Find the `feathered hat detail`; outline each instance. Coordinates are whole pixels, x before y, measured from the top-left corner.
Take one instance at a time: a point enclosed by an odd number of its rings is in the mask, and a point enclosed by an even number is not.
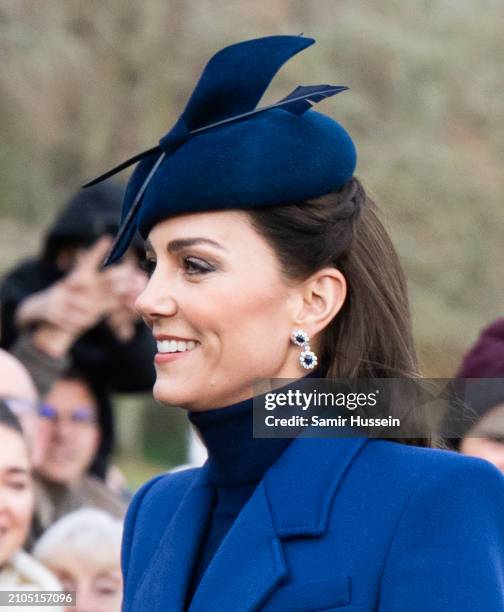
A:
[[[326,116],[311,110],[313,104],[348,89],[344,86],[326,85],[299,86],[276,104],[256,108],[273,77],[286,61],[316,41],[302,36],[273,36],[243,42],[226,47],[212,57],[205,68],[183,112],[171,130],[161,138],[158,145],[138,154],[89,182],[84,187],[103,181],[133,164],[139,163],[128,183],[124,199],[120,228],[104,265],[111,264],[120,258],[128,247],[137,229],[144,238],[155,224],[168,216],[190,212],[261,207],[297,202],[339,189],[352,177],[356,162],[355,148],[350,137],[340,124]]]

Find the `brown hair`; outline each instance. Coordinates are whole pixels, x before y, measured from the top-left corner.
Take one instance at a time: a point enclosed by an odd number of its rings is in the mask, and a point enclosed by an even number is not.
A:
[[[337,267],[347,280],[347,296],[344,306],[322,334],[321,363],[326,365],[326,378],[418,378],[417,363],[413,340],[405,277],[393,244],[378,215],[377,206],[367,195],[358,179],[353,178],[340,190],[312,200],[283,206],[250,210],[249,214],[255,228],[275,250],[287,279],[303,280],[322,268],[330,266]],[[397,440],[407,444],[431,446],[428,438],[405,438]]]

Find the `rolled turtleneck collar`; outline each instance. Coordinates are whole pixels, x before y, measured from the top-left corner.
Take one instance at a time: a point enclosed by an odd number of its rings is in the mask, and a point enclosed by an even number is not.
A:
[[[292,440],[287,438],[269,439],[253,437],[253,397],[238,403],[224,408],[214,409],[202,412],[189,412],[189,419],[199,432],[208,451],[208,467],[210,476],[214,484],[218,486],[230,486],[255,482],[259,480],[282,453]]]
[[[291,442],[291,438],[253,438],[253,403],[255,399],[251,398],[226,407],[199,412],[188,412],[189,419],[199,432],[208,451],[208,467],[213,483],[218,486],[230,486],[256,482],[260,480]],[[310,378],[315,378],[322,375],[319,370],[315,370],[306,376]]]

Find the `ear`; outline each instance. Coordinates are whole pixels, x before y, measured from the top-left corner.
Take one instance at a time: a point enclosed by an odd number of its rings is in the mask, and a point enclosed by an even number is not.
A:
[[[297,302],[299,306],[295,318],[294,324],[307,332],[312,339],[331,322],[341,309],[347,296],[347,285],[345,277],[337,268],[328,267],[318,271],[303,282],[298,288],[301,300]]]

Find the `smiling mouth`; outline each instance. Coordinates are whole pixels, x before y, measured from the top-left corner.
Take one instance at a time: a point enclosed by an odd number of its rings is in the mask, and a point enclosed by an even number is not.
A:
[[[184,352],[188,352],[194,349],[199,343],[193,340],[184,341],[182,340],[157,340],[157,350],[159,354],[180,353]]]

